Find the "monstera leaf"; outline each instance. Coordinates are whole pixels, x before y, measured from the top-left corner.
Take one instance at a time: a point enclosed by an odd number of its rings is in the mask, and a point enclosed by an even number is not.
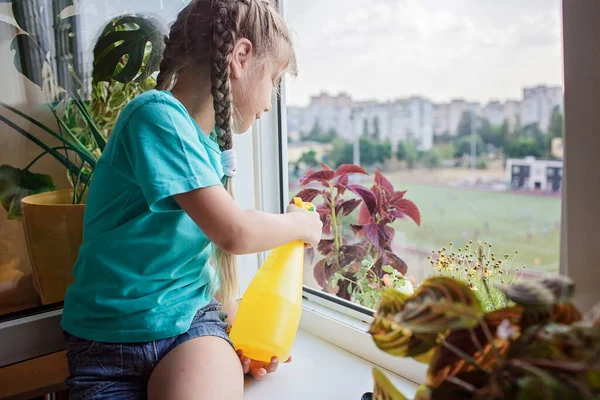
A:
[[[461,282],[447,277],[431,277],[422,282],[414,294],[407,299],[402,310],[395,317],[396,322],[403,327],[417,333],[443,333],[449,330],[472,328],[478,325],[484,314],[483,308],[475,294],[468,286]]]
[[[405,396],[400,393],[383,373],[377,369],[373,369],[373,377],[375,382],[375,386],[373,396],[373,400],[407,400]]]
[[[48,2],[45,0],[13,0],[11,4],[13,15],[20,28],[28,34],[32,39],[41,49],[43,54],[47,54],[50,50],[52,37],[48,34],[53,30],[52,22],[54,18],[52,6],[48,7]]]
[[[11,40],[10,49],[15,51],[14,58],[14,65],[18,72],[25,76],[29,80],[42,89],[44,81],[42,67],[46,62],[46,56],[43,50],[31,36],[26,34],[18,34]]]
[[[55,187],[51,177],[47,175],[34,173],[26,170],[18,169],[8,165],[0,165],[0,202],[7,212],[10,219],[19,219],[21,214],[20,211],[20,202],[22,198],[35,194],[55,190]]]
[[[382,350],[390,354],[401,357],[417,357],[428,353],[436,344],[436,339],[437,335],[433,333],[425,333],[415,334],[410,330],[403,327],[396,322],[397,315],[402,312],[408,296],[392,288],[388,288],[382,291],[382,298],[374,321],[370,329],[370,332],[376,345]],[[428,362],[428,359],[420,359],[420,361]]]
[[[115,80],[122,83],[145,79],[158,69],[164,47],[163,37],[159,23],[150,17],[142,16],[128,15],[114,19],[103,31],[94,49],[94,60],[93,81],[95,82]],[[151,48],[147,54],[147,48],[150,43]]]

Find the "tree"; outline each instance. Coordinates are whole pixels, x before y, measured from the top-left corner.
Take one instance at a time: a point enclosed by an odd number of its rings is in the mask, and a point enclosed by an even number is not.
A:
[[[514,138],[508,142],[506,146],[504,151],[507,158],[522,158],[526,157],[531,156],[539,158],[544,156],[545,150],[544,146],[542,146],[536,138],[532,137],[522,137],[524,136]]]
[[[298,158],[297,164],[299,164],[304,163],[307,167],[311,168],[319,166],[319,162],[316,157],[316,153],[313,149],[303,153],[299,159]]]
[[[381,140],[380,124],[378,115],[373,118],[373,130],[374,128],[373,136],[375,140]]]
[[[413,169],[418,158],[419,154],[417,147],[417,143],[413,139],[409,139],[405,142],[399,142],[396,153],[398,160],[402,161],[406,161],[409,169]]]
[[[360,155],[360,164],[364,166],[371,166],[377,164],[382,164],[392,156],[392,147],[390,141],[380,142],[367,137],[361,137],[359,141]],[[333,142],[333,148],[327,156],[330,164],[337,167],[338,165],[353,163],[353,143],[338,137]]]
[[[564,118],[559,106],[555,106],[553,110],[549,127],[548,132],[551,138],[563,138],[564,134]]]
[[[318,117],[315,121],[311,130],[309,133],[309,138],[314,138],[319,136],[323,133],[322,132],[320,125]]]
[[[522,126],[520,117],[517,116],[515,125],[513,129],[512,136],[513,138],[517,138],[523,136],[524,132],[523,133],[523,128]]]
[[[308,141],[315,141],[321,143],[331,143],[336,136],[337,138],[337,133],[334,128],[330,128],[327,133],[323,132],[318,119],[316,119],[314,124],[311,130],[307,135],[301,133],[301,140]]]
[[[424,163],[425,167],[432,169],[439,168],[441,164],[441,155],[439,150],[435,147],[434,147],[427,151],[424,155]]]
[[[510,128],[509,121],[505,118],[500,128],[500,137],[501,145],[499,146],[503,147],[510,135]]]
[[[457,136],[460,137],[469,136],[471,135],[472,125],[472,120],[474,117],[474,113],[473,113],[469,111],[466,111],[462,113],[457,130]]]
[[[471,155],[471,138],[466,136],[462,136],[456,141],[454,157],[458,158],[462,157],[466,155]],[[483,142],[480,136],[476,136],[476,153],[479,155],[483,153]]]
[[[341,137],[338,137],[333,140],[333,145],[332,150],[328,153],[327,157],[329,162],[331,166],[335,166],[336,168],[340,165],[345,164],[353,164],[353,144]]]

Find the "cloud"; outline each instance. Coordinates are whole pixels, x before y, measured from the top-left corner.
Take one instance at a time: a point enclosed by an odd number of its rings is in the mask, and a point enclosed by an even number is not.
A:
[[[560,0],[505,0],[498,2],[475,0],[371,0],[367,3],[361,0],[285,0],[297,14],[289,17],[292,28],[297,32],[298,52],[301,74],[290,93],[292,103],[305,103],[311,94],[325,90],[334,92],[347,91],[359,98],[373,98],[386,99],[418,94],[437,100],[446,100],[452,97],[463,97],[485,101],[490,98],[518,97],[523,86],[540,83],[559,84],[562,80]]]

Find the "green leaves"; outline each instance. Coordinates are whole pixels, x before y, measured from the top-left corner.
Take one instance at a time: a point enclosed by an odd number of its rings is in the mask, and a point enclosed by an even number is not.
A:
[[[431,333],[427,334],[423,333],[419,334],[415,334],[409,329],[404,328],[398,321],[398,316],[402,311],[410,297],[397,290],[389,288],[382,290],[382,296],[379,308],[369,332],[370,332],[377,347],[390,354],[401,357],[416,357],[425,354],[436,345],[436,335]]]
[[[9,219],[20,219],[21,214],[20,203],[22,198],[35,194],[56,190],[51,177],[44,174],[33,173],[29,171],[18,169],[8,165],[0,165],[0,202],[8,214]]]
[[[131,82],[135,80],[144,80],[158,69],[164,47],[163,37],[157,21],[148,17],[128,15],[114,20],[105,28],[94,49],[94,63],[93,78],[94,82],[115,80],[122,83]]]
[[[393,385],[389,380],[382,372],[377,369],[373,369],[373,376],[375,384],[373,396],[373,400],[407,400]]]
[[[376,345],[387,353],[404,357],[408,356],[413,357],[422,355],[430,351],[437,343],[437,336],[450,330],[474,328],[484,316],[481,306],[472,291],[465,285],[450,278],[440,277],[426,279],[411,297],[393,289],[382,290],[382,299],[370,332]]]
[[[476,327],[484,314],[481,305],[472,290],[462,282],[446,277],[432,277],[424,281],[419,287],[413,296],[407,300],[402,311],[396,315],[396,321],[402,326],[415,332],[426,333],[441,333],[447,330]]]

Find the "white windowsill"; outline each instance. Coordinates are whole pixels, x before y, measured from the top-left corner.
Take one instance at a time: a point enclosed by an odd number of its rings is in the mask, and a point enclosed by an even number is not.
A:
[[[269,375],[265,381],[257,382],[247,378],[244,399],[253,400],[269,400],[273,399],[300,400],[314,399],[319,400],[337,399],[352,400],[360,400],[364,393],[373,391],[372,369],[374,365],[304,331],[299,330],[292,352],[293,363],[282,365],[276,373]],[[417,385],[386,370],[386,374],[401,392],[409,398],[414,396]]]

